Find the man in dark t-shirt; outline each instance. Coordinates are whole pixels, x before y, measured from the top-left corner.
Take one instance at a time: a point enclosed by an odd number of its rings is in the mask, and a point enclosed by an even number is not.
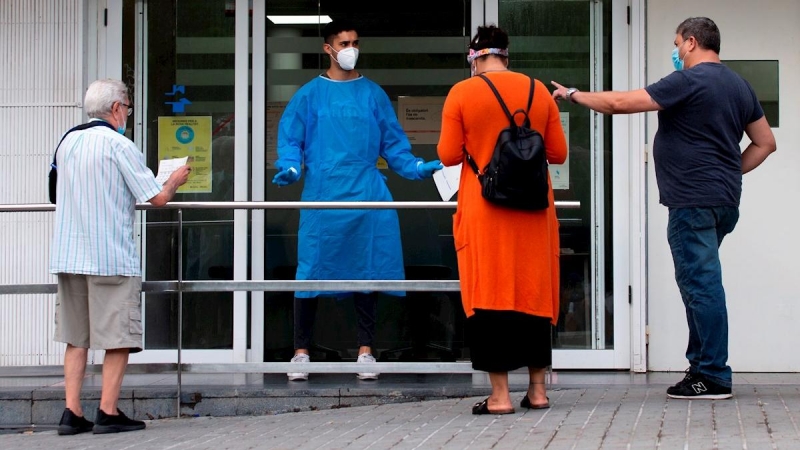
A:
[[[676,71],[643,89],[624,92],[584,92],[552,82],[557,89],[552,94],[556,100],[564,99],[605,114],[658,111],[658,130],[655,136],[653,154],[661,204],[669,208],[668,239],[674,262],[676,279],[686,310],[689,332],[686,356],[690,365],[683,380],[666,390],[669,397],[695,399],[723,399],[732,397],[732,373],[728,364],[728,331],[725,295],[722,283],[719,247],[724,237],[733,230],[738,220],[743,174],[759,166],[776,148],[775,139],[752,87],[745,80],[721,63],[719,58],[720,32],[715,23],[707,17],[688,18],[677,27],[672,58]],[[738,144],[745,133],[751,142],[742,153]]]

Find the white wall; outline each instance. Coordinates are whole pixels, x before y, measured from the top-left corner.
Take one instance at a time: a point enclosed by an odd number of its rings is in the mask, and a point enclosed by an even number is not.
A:
[[[721,59],[779,60],[780,128],[773,128],[779,148],[762,166],[744,177],[739,222],[734,232],[724,240],[721,250],[723,277],[728,305],[730,346],[729,363],[735,372],[800,372],[797,346],[800,341],[800,235],[797,231],[800,223],[800,208],[796,207],[800,198],[800,52],[800,3],[796,0],[765,0],[758,2],[744,0],[648,1],[647,41],[648,83],[656,81],[672,70],[671,57],[675,29],[682,20],[694,16],[706,16],[715,21],[721,30]],[[649,369],[658,371],[667,370],[682,371],[689,366],[684,356],[688,333],[683,305],[674,278],[674,270],[666,238],[667,210],[659,203],[651,157],[648,169],[648,243]],[[652,143],[657,126],[657,114],[648,113],[648,142]],[[742,148],[749,142],[745,135]]]
[[[0,59],[4,63],[0,73],[2,84],[0,91],[0,204],[47,203],[47,175],[54,148],[62,132],[81,121],[82,115],[84,23],[84,3],[80,0],[55,2],[7,1],[0,2]],[[64,345],[52,342],[55,295],[7,295],[0,297],[0,365],[29,365],[60,363]],[[0,284],[51,283],[56,280],[48,272],[49,241],[52,233],[52,213],[3,213],[0,217]]]

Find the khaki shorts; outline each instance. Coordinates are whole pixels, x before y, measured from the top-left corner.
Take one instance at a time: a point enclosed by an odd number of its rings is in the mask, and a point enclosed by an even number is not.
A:
[[[58,291],[56,303],[54,341],[67,343],[80,348],[103,349],[130,349],[132,354],[142,350],[142,336],[141,277],[117,276],[100,276],[69,274],[58,274]]]

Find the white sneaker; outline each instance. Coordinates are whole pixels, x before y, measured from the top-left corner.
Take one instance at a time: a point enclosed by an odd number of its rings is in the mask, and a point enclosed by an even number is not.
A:
[[[305,372],[289,372],[287,374],[289,381],[304,381],[308,380],[309,373]],[[301,353],[294,356],[290,361],[290,363],[309,363],[310,359],[309,355]]]
[[[377,380],[379,373],[371,372],[361,372],[357,374],[358,379],[363,380]],[[363,363],[367,364],[376,362],[375,358],[369,353],[364,353],[358,356],[357,363]]]

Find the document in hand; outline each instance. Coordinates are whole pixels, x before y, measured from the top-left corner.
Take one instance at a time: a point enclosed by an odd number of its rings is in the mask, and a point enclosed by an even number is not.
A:
[[[156,176],[156,180],[159,184],[163,185],[174,171],[186,164],[188,157],[179,158],[165,159],[160,161],[159,164],[158,174]]]
[[[443,201],[449,201],[458,190],[459,186],[462,164],[459,164],[455,166],[446,166],[444,169],[434,172],[433,179]]]

